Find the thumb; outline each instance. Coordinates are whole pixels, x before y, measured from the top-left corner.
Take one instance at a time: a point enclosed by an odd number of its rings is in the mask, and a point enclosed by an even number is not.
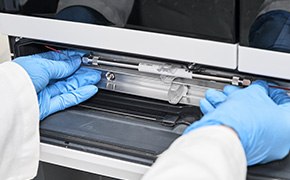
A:
[[[49,79],[61,79],[69,76],[75,72],[80,66],[81,62],[81,57],[77,55],[75,56],[73,56],[66,60],[58,61],[47,60],[45,66],[47,69],[49,75]]]
[[[200,102],[200,109],[201,111],[204,115],[215,110],[215,108],[209,101],[205,99],[201,99]]]
[[[209,103],[210,102],[213,106],[214,107],[216,107],[223,102],[226,101],[227,97],[223,92],[212,89],[208,89],[205,95],[205,96]]]

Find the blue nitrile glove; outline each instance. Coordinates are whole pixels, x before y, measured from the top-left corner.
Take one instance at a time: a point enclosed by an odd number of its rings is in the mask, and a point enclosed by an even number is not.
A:
[[[245,89],[234,88],[231,86],[226,87],[228,96],[227,96],[225,101],[216,106],[216,109],[209,112],[198,122],[194,123],[185,130],[184,134],[201,127],[211,125],[224,125],[230,127],[235,130],[239,137],[243,146],[247,159],[248,165],[252,165],[260,163],[264,163],[284,158],[288,154],[290,146],[290,139],[289,135],[290,129],[290,98],[284,90],[278,89],[270,88],[266,82],[262,81],[257,81],[253,84]]]
[[[38,98],[40,113],[40,119],[42,120],[47,116],[56,112],[78,104],[88,99],[98,92],[98,88],[94,85],[99,81],[101,77],[101,73],[98,71],[86,68],[81,68],[68,78],[50,85],[45,88],[38,94]]]
[[[29,75],[31,79],[38,94],[38,98],[40,113],[40,120],[51,114],[64,109],[80,103],[86,100],[92,96],[98,91],[97,87],[93,85],[97,83],[100,79],[101,72],[85,68],[81,68],[77,70],[80,66],[82,53],[73,51],[61,51],[61,53],[55,52],[50,52],[17,58],[14,61],[25,69]]]
[[[235,91],[240,89],[240,87],[234,86],[229,85],[224,87],[223,92],[213,89],[211,89],[207,90],[205,94],[205,98],[200,100],[200,108],[202,112],[204,115],[210,112],[214,111],[217,106],[226,100],[228,95]]]
[[[55,80],[65,78],[69,76],[76,71],[79,67],[81,63],[80,57],[82,54],[78,52],[74,51],[61,51],[60,53],[56,52],[48,52],[29,56],[25,56],[17,58],[14,61],[25,69],[29,75],[32,81],[37,93],[47,86],[50,80]]]

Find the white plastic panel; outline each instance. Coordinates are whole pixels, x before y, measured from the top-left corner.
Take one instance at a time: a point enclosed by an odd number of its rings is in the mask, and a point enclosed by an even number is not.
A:
[[[41,161],[61,166],[79,170],[91,173],[120,179],[137,180],[141,178],[150,167],[143,165],[129,162],[111,158],[93,154],[65,148],[51,145],[43,143],[41,143],[40,148],[40,159]]]
[[[272,51],[246,47],[239,46],[239,53],[238,70],[242,72],[244,72],[261,75],[272,77],[287,79],[290,79],[290,54]]]
[[[41,18],[31,17],[20,15],[15,15],[0,13],[0,32],[5,34],[41,40],[71,44],[98,48],[138,54],[175,60],[191,62],[234,69],[237,67],[237,45],[233,44],[191,38],[147,32],[112,27],[108,27],[88,24],[63,21]]]
[[[4,35],[0,33],[0,64],[1,62],[10,61],[11,59],[11,55],[10,51],[9,42],[7,35]]]

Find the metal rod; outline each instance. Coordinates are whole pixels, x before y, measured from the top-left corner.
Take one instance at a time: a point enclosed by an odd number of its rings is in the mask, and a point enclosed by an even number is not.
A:
[[[211,80],[215,81],[224,82],[232,83],[232,79],[226,78],[221,77],[213,76],[198,74],[192,74],[192,77],[195,78],[206,80]]]
[[[132,64],[115,62],[111,60],[103,59],[102,57],[96,56],[93,56],[89,57],[84,57],[82,58],[82,62],[87,65],[97,65],[95,66],[102,65],[113,66],[117,67],[126,68],[137,70],[142,72],[153,73],[162,75],[162,72],[158,71],[154,71],[154,66],[149,66],[152,64],[146,64],[142,66],[139,64]],[[242,85],[247,86],[251,84],[251,81],[247,79],[240,79],[239,77],[235,77],[229,78],[215,76],[199,74],[192,74],[194,73],[189,74],[187,74],[191,72],[181,70],[181,73],[178,74],[177,77],[190,78],[195,78],[205,80],[206,80],[229,83],[233,85]],[[140,70],[140,67],[143,67],[143,69]]]
[[[125,68],[134,69],[138,70],[138,65],[128,64],[115,62],[109,61],[100,60],[100,59],[97,61],[98,65],[104,65],[113,66]]]

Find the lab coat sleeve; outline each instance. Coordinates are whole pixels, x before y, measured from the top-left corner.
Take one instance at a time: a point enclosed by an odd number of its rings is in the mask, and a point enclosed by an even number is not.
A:
[[[12,62],[7,62],[0,65],[0,120],[1,123],[0,128],[0,180],[20,180],[31,179],[36,175],[38,166],[39,156],[39,117],[37,96],[30,78],[24,69],[17,64]]]
[[[209,180],[207,179],[224,180],[245,180],[247,168],[245,154],[242,146],[236,134],[231,130],[222,126],[208,126],[193,131],[180,137],[163,153],[161,155],[145,175],[144,174],[143,180],[172,180],[181,179],[183,180],[190,179]]]

